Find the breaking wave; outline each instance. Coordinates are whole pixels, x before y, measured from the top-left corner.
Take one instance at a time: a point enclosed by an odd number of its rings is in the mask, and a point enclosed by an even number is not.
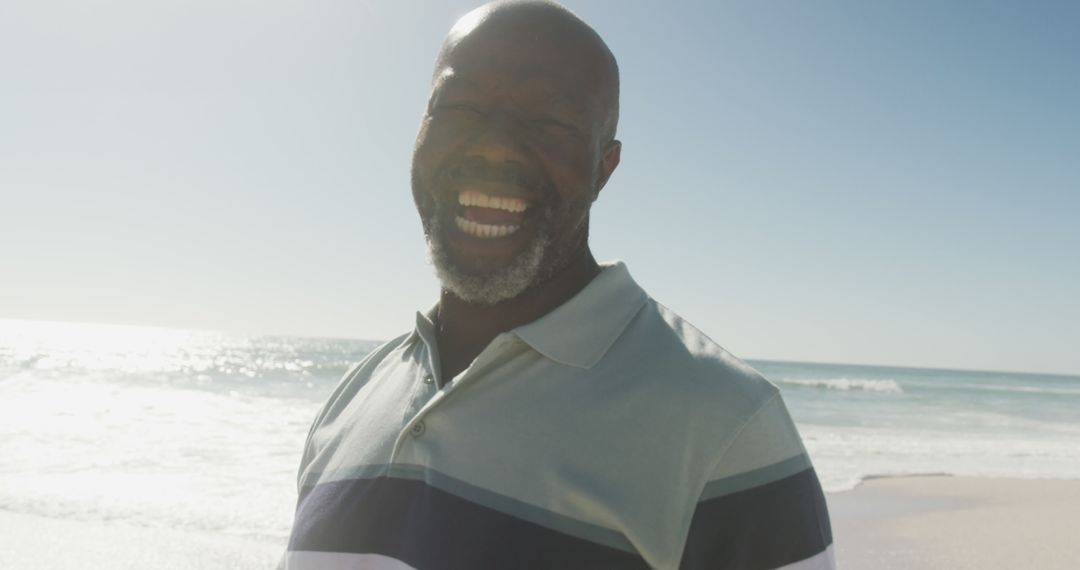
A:
[[[904,391],[899,383],[891,379],[834,378],[828,379],[790,379],[780,380],[782,384],[829,390],[846,391],[862,391],[886,393],[903,393]]]

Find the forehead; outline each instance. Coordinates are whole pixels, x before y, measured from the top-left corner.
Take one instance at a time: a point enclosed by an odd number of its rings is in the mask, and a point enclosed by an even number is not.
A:
[[[450,37],[436,67],[435,87],[458,86],[465,88],[487,89],[502,87],[519,89],[539,96],[580,101],[592,101],[601,94],[603,69],[599,64],[599,58],[591,54],[590,46],[583,46],[580,38],[559,29],[541,29],[506,25],[481,27],[459,37]]]

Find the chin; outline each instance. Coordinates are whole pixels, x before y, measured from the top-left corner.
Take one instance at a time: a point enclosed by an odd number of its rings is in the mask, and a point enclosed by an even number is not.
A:
[[[427,240],[430,259],[443,289],[466,302],[481,305],[492,305],[515,298],[541,282],[546,274],[545,267],[551,247],[551,240],[545,228],[540,228],[521,252],[511,258],[509,262],[495,268],[465,267],[453,260],[447,250],[445,235],[438,217],[432,217],[428,223]]]

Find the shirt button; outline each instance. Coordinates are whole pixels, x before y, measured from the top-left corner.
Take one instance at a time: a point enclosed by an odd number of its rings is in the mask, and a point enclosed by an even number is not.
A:
[[[433,377],[430,375],[426,375],[423,379],[424,383],[430,384],[433,383]]]
[[[415,437],[419,437],[424,433],[426,429],[425,425],[423,421],[419,421],[414,423],[410,430],[412,435]]]

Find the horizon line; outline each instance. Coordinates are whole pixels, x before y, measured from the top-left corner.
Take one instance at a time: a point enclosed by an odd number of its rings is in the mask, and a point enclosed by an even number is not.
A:
[[[106,326],[124,328],[143,328],[215,334],[228,334],[273,337],[289,337],[311,339],[342,340],[379,343],[386,342],[391,339],[376,339],[320,334],[286,333],[246,331],[237,329],[219,329],[183,327],[171,325],[156,325],[125,323],[106,323],[94,321],[81,321],[40,318],[21,318],[0,316],[0,323],[10,322],[45,323],[60,324]],[[800,364],[826,366],[861,367],[951,372],[963,372],[1001,374],[1015,374],[1062,377],[1080,380],[1080,373],[1050,372],[1040,372],[1016,370],[994,370],[982,368],[974,368],[942,366],[907,365],[854,362],[817,361],[783,358],[735,357],[748,363],[761,362],[788,364]]]

